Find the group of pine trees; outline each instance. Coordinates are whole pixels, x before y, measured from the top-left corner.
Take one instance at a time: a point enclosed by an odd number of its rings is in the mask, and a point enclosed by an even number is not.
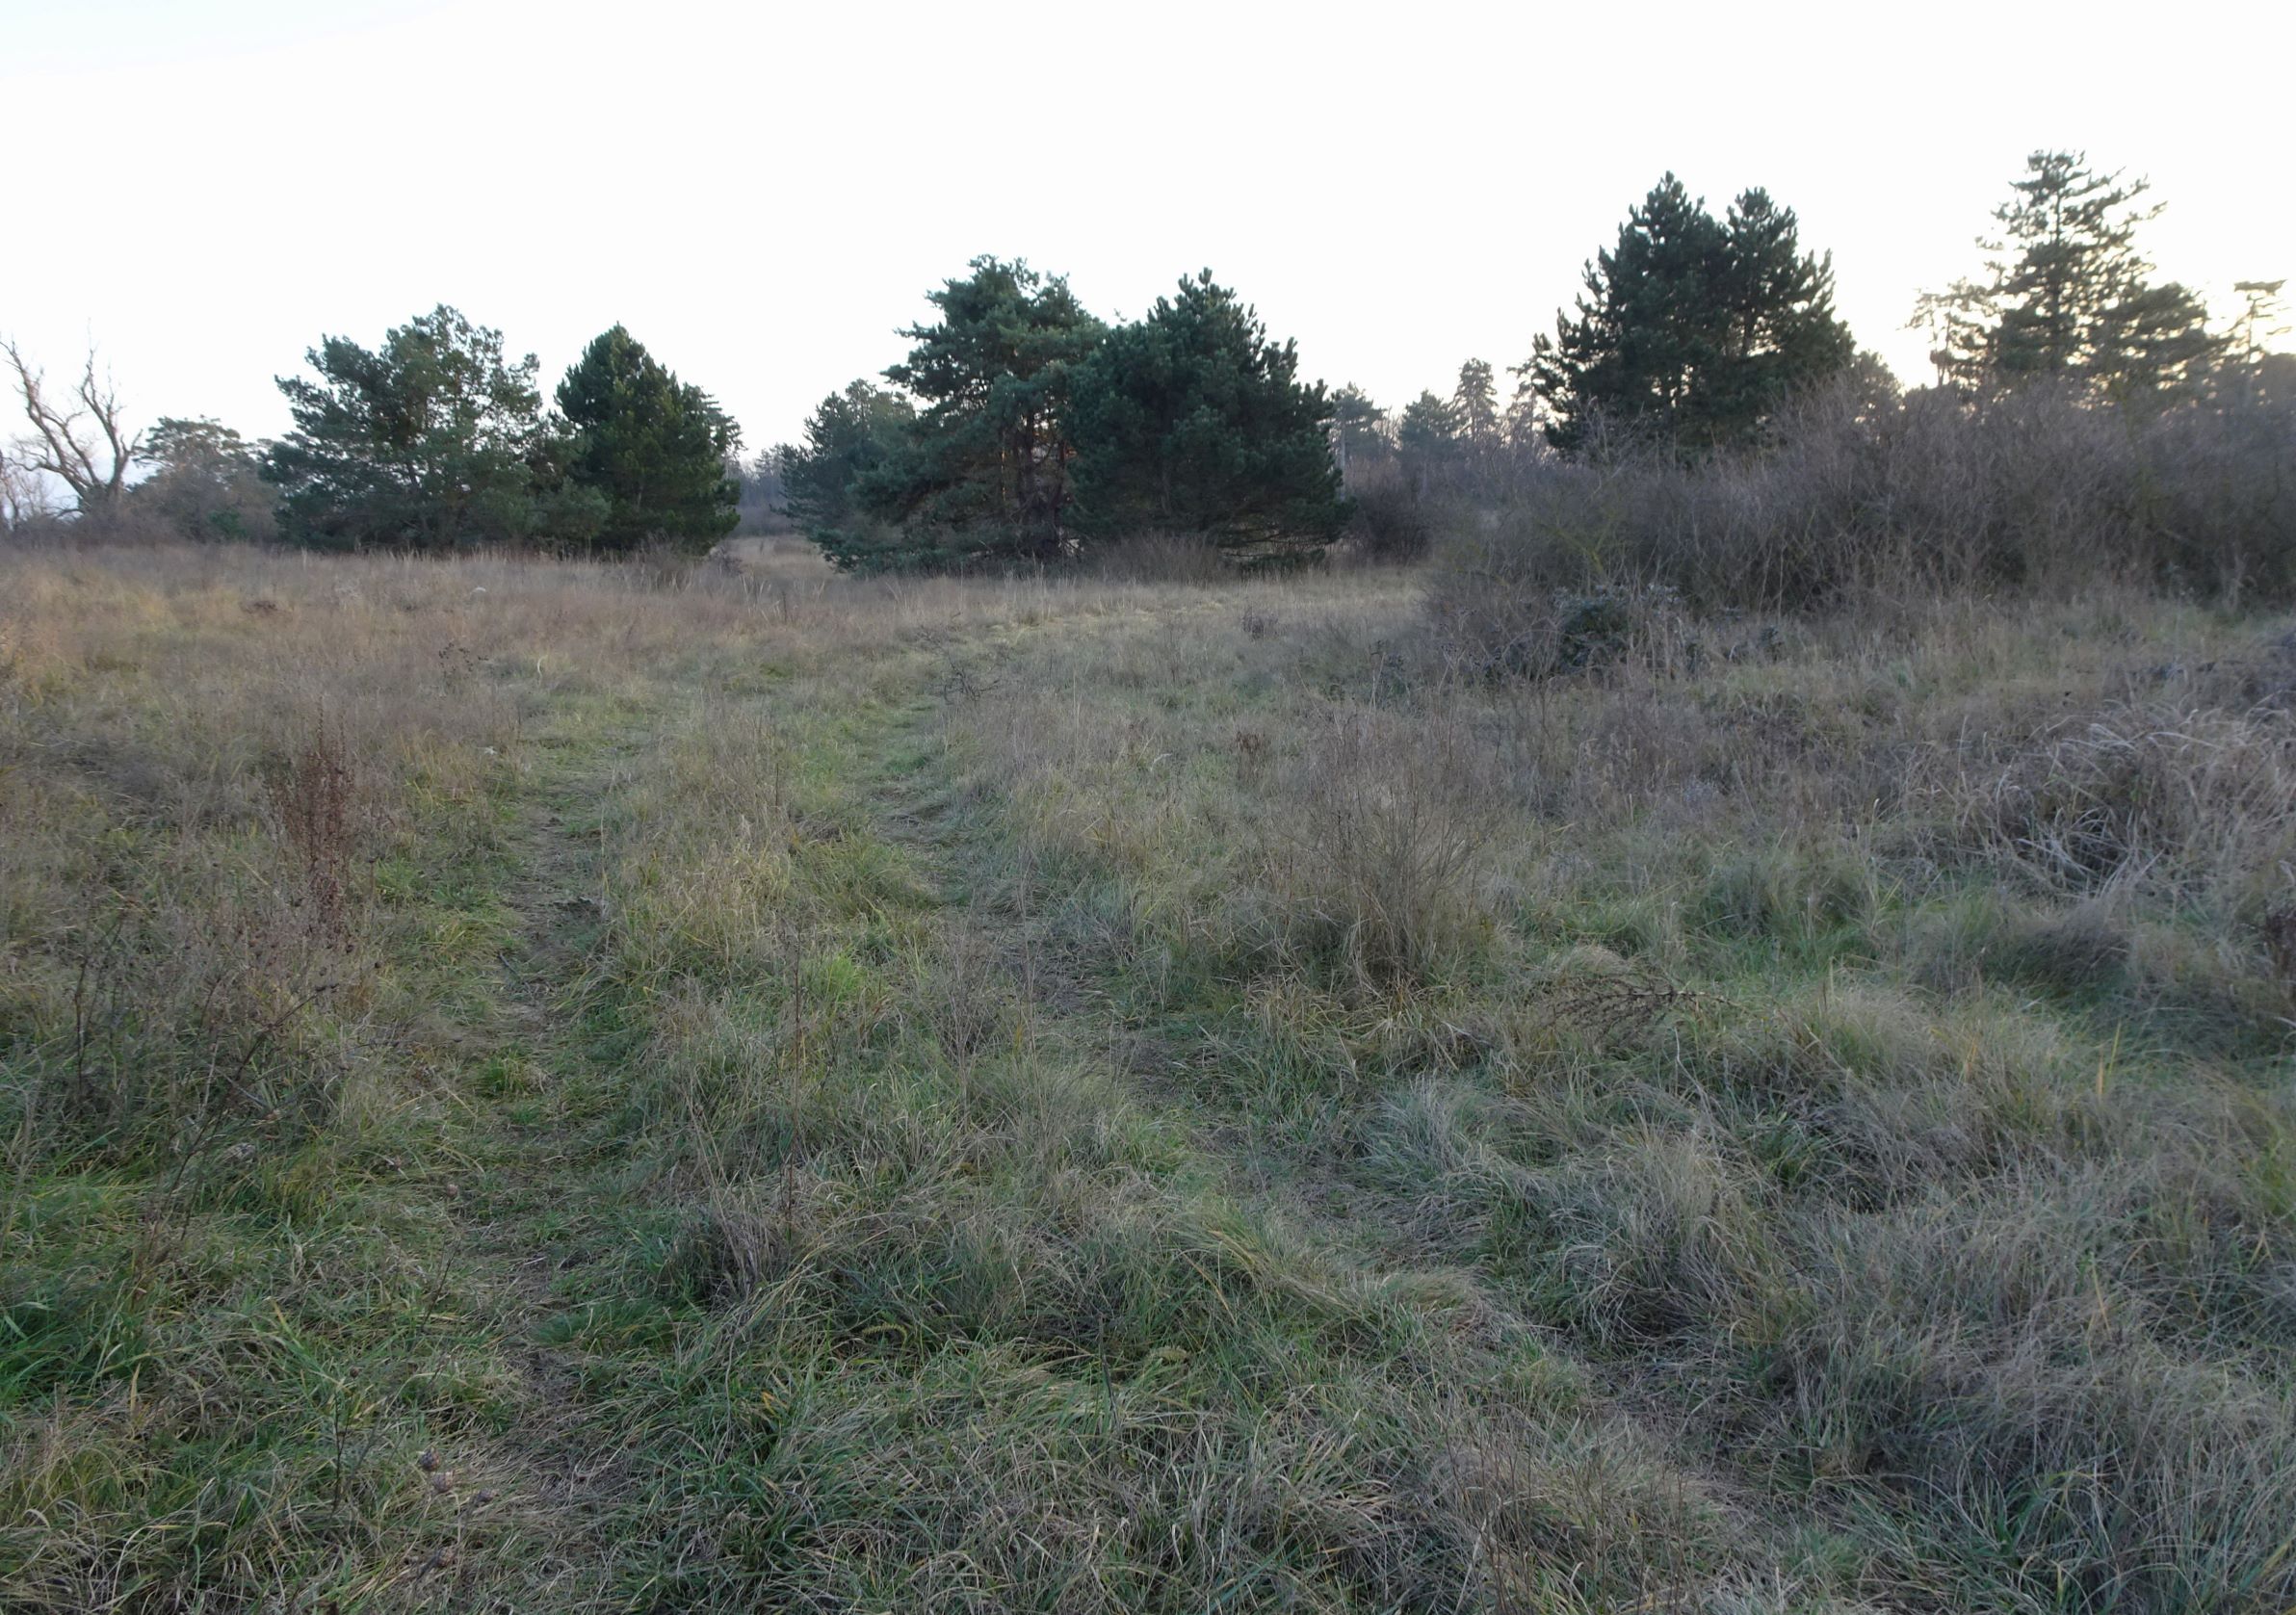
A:
[[[1494,368],[1479,358],[1465,363],[1448,397],[1425,391],[1391,420],[1355,387],[1342,389],[1345,411],[1336,428],[1343,457],[1397,457],[1420,488],[1445,472],[1485,464],[1502,449],[1543,448],[1570,455],[1610,448],[1620,441],[1696,454],[1748,447],[1788,398],[1846,370],[1857,358],[1856,343],[1834,311],[1832,259],[1801,250],[1796,215],[1758,188],[1741,193],[1719,221],[1670,172],[1631,212],[1612,246],[1585,265],[1575,311],[1558,314],[1554,334],[1536,337],[1531,356],[1511,372],[1519,379],[1513,400],[1500,406]]]
[[[739,430],[707,393],[670,374],[619,324],[594,339],[557,387],[555,411],[544,407],[534,356],[508,360],[500,334],[443,306],[390,331],[376,351],[331,336],[307,355],[317,378],[281,378],[294,429],[262,455],[261,475],[279,489],[279,522],[287,536],[318,547],[442,550],[485,543],[547,542],[570,550],[619,553],[652,541],[713,543],[735,526],[738,486],[726,474]]]
[[[915,346],[886,376],[899,392],[861,378],[824,400],[806,421],[803,441],[779,451],[776,464],[792,511],[839,564],[865,568],[932,566],[993,560],[1052,560],[1114,534],[1152,532],[1190,534],[1248,555],[1321,543],[1336,534],[1347,516],[1328,435],[1332,404],[1321,384],[1301,381],[1294,344],[1271,342],[1258,314],[1206,272],[1183,280],[1139,320],[1109,327],[1086,311],[1062,278],[986,256],[928,296],[940,318],[901,333]]]
[[[1058,276],[988,256],[928,295],[935,318],[904,330],[905,359],[822,401],[801,435],[742,471],[738,429],[707,393],[676,378],[619,325],[595,338],[545,404],[534,357],[509,358],[501,335],[444,306],[387,332],[377,349],[330,336],[307,354],[311,375],[279,379],[294,425],[277,442],[251,445],[214,421],[165,419],[142,441],[126,438],[91,367],[69,402],[101,423],[116,461],[108,479],[18,352],[6,346],[34,433],[0,463],[9,489],[65,484],[89,512],[131,504],[196,534],[347,548],[438,550],[499,542],[613,554],[659,541],[703,549],[734,530],[744,490],[763,488],[843,566],[865,569],[1059,560],[1119,534],[1187,534],[1244,557],[1278,556],[1322,545],[1349,522],[1347,490],[1366,462],[1397,464],[1409,498],[1499,464],[1654,449],[1693,458],[1760,449],[1788,400],[1846,375],[1880,394],[1896,386],[1836,315],[1831,256],[1803,250],[1796,215],[1759,188],[1742,192],[1718,219],[1670,172],[1584,268],[1581,292],[1521,366],[1506,404],[1490,363],[1469,360],[1448,397],[1426,392],[1391,416],[1359,389],[1302,380],[1294,344],[1272,340],[1255,310],[1204,271],[1131,323],[1104,324]],[[2269,351],[2282,281],[2242,281],[2243,317],[2222,331],[2187,287],[2158,280],[2137,245],[2148,187],[2067,151],[2031,155],[1985,238],[1986,274],[1921,298],[1916,319],[1934,333],[1939,380],[1970,408],[2037,384],[2142,413],[2289,392],[2293,359]],[[132,484],[121,475],[131,455],[149,474]]]
[[[1487,464],[1503,450],[1600,455],[1657,446],[1691,456],[1758,446],[1782,404],[1815,386],[1845,376],[1880,391],[1895,386],[1876,358],[1861,352],[1834,310],[1832,259],[1801,249],[1796,216],[1759,189],[1742,193],[1718,221],[1670,173],[1630,214],[1613,244],[1583,268],[1583,291],[1514,374],[1521,384],[1501,408],[1490,364],[1469,360],[1448,397],[1426,391],[1392,416],[1352,385],[1334,394],[1334,442],[1344,464],[1393,459],[1418,487]],[[2097,169],[2078,152],[2034,152],[1981,245],[1986,274],[1919,299],[1915,321],[1933,334],[1938,379],[1972,406],[2037,384],[2142,413],[2288,391],[2290,360],[2267,351],[2283,281],[2241,281],[2244,309],[2229,329],[2212,329],[2203,300],[2182,284],[2159,281],[2136,244],[2138,228],[2160,209],[2144,203],[2148,183]]]
[[[2028,159],[2025,176],[2012,182],[2013,197],[1995,212],[1999,233],[1978,240],[1988,257],[1986,276],[1922,297],[1918,314],[1939,343],[1933,358],[1944,377],[1973,392],[1996,391],[2043,380],[2066,383],[2113,403],[2147,407],[2190,400],[2205,390],[2231,346],[2231,334],[2210,332],[2203,300],[2179,283],[2159,283],[2134,242],[2138,225],[2158,215],[2160,205],[2141,205],[2149,184],[2097,171],[2074,152],[2038,152]]]
[[[436,552],[487,544],[543,545],[565,552],[615,554],[661,542],[706,548],[734,530],[740,483],[729,474],[740,439],[735,425],[703,390],[677,379],[618,324],[592,341],[544,405],[535,357],[507,358],[501,334],[444,305],[388,331],[377,349],[329,335],[306,354],[313,376],[279,378],[293,429],[274,442],[251,443],[216,420],[164,417],[142,435],[126,433],[109,395],[84,380],[68,416],[47,404],[38,372],[15,360],[24,410],[48,438],[68,445],[77,422],[101,421],[118,469],[141,465],[141,480],[91,482],[76,514],[107,523],[133,522],[194,538],[290,542],[314,548]]]

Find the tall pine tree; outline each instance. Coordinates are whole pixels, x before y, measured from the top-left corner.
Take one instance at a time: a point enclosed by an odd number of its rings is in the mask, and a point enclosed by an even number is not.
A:
[[[1176,296],[1161,298],[1143,319],[1111,330],[1076,380],[1077,485],[1080,507],[1094,531],[1108,533],[1156,529],[1195,534],[1229,545],[1318,544],[1334,536],[1346,516],[1328,431],[1334,411],[1321,384],[1300,381],[1295,344],[1271,342],[1255,310],[1206,272],[1180,281]]]
[[[701,388],[680,381],[618,324],[593,340],[557,387],[557,404],[571,432],[567,470],[575,484],[594,490],[605,500],[605,516],[592,541],[601,550],[622,552],[658,540],[702,550],[731,533],[738,522],[739,482],[727,474],[728,460],[739,446],[739,430]]]
[[[1350,382],[1330,395],[1331,437],[1344,484],[1360,474],[1363,466],[1382,460],[1393,453],[1392,426],[1384,410],[1360,387]]]
[[[1459,458],[1462,447],[1462,420],[1456,404],[1424,390],[1404,408],[1396,427],[1396,439],[1398,457],[1414,491],[1423,498],[1435,483]]]
[[[2152,283],[2152,267],[2135,246],[2138,227],[2158,215],[2160,204],[2141,205],[2150,184],[2093,169],[2083,152],[2035,151],[1996,216],[2000,231],[1977,243],[1988,255],[1985,276],[1921,297],[1916,311],[1938,344],[1932,358],[1945,378],[1981,394],[2044,380],[2071,386],[2096,397],[2150,405],[2196,393],[2226,344],[2207,332],[2202,300],[2179,283]]]
[[[1669,172],[1631,213],[1614,245],[1586,266],[1575,316],[1558,315],[1554,336],[1538,338],[1532,359],[1518,369],[1547,405],[1550,441],[1568,451],[1584,447],[1599,421],[1692,450],[1748,442],[1788,395],[1842,368],[1855,352],[1846,328],[1834,315],[1831,259],[1800,251],[1796,217],[1759,190],[1745,192],[1720,222]]]
[[[599,503],[594,495],[568,494],[560,463],[563,441],[543,417],[534,356],[507,360],[501,334],[444,305],[388,332],[374,352],[345,338],[327,337],[306,356],[319,378],[280,378],[295,429],[268,450],[262,475],[281,489],[280,528],[289,539],[323,547],[441,550],[484,543],[580,538],[595,529]]]
[[[994,557],[1048,560],[1064,553],[1072,444],[1069,421],[1070,387],[1075,370],[1098,346],[1105,328],[1075,298],[1064,279],[986,256],[972,261],[970,274],[927,295],[940,318],[902,332],[914,345],[908,357],[884,373],[921,404],[905,442],[863,485],[864,501],[874,514],[903,529],[912,564]]]
[[[1717,439],[1740,438],[1796,390],[1843,371],[1855,356],[1855,345],[1846,326],[1832,314],[1833,277],[1830,254],[1817,256],[1801,251],[1795,213],[1775,203],[1764,189],[1745,191],[1729,208],[1724,224],[1725,261],[1719,281],[1729,318],[1723,362],[1715,376]]]
[[[1462,365],[1450,402],[1460,435],[1471,452],[1480,454],[1496,449],[1501,432],[1493,368],[1487,361],[1473,358]]]
[[[872,570],[911,560],[913,546],[897,531],[874,522],[865,506],[871,487],[906,446],[916,419],[913,407],[905,396],[858,378],[840,393],[827,396],[805,422],[803,442],[777,448],[772,460],[785,493],[788,512],[835,563],[849,570]]]

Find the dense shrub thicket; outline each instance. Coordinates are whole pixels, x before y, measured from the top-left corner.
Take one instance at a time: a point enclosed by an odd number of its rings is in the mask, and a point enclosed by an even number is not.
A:
[[[1625,450],[1605,460],[1551,461],[1522,482],[1494,522],[1461,524],[1444,545],[1432,592],[1434,613],[1457,655],[1472,664],[1524,669],[1561,615],[1593,593],[1642,599],[1660,586],[1699,609],[1801,610],[1863,590],[2066,592],[2101,582],[2127,583],[2219,600],[2296,598],[2296,399],[2259,397],[2149,415],[2089,404],[2059,389],[2023,389],[1978,406],[1944,389],[1876,400],[1839,385],[1806,399],[1782,419],[1769,444],[1745,454],[1690,463],[1665,449]]]

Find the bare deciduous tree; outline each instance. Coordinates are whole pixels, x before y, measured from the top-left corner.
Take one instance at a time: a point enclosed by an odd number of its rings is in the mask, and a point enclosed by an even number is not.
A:
[[[47,391],[44,371],[33,367],[13,339],[0,346],[13,371],[25,417],[34,430],[18,440],[10,464],[59,479],[70,491],[80,511],[86,515],[109,510],[117,505],[141,438],[123,426],[121,405],[108,377],[99,382],[92,347],[76,386],[59,403]],[[108,455],[108,465],[98,463]]]

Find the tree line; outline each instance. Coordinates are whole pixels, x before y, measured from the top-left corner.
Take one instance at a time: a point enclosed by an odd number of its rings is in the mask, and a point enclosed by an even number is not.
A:
[[[144,434],[128,433],[115,392],[97,378],[92,354],[78,384],[62,400],[13,344],[4,348],[32,434],[17,444],[0,489],[0,514],[21,528],[44,516],[37,475],[64,484],[79,516],[104,524],[141,515],[188,537],[292,542],[319,549],[454,550],[491,544],[539,544],[573,552],[616,553],[658,541],[706,547],[734,529],[740,487],[727,471],[740,443],[739,429],[703,389],[678,379],[618,324],[593,339],[544,404],[535,357],[509,358],[500,334],[443,305],[388,331],[376,349],[330,335],[305,354],[312,376],[278,378],[293,428],[277,440],[255,444],[213,419],[163,417]],[[109,449],[100,476],[91,445],[99,431]],[[149,475],[130,484],[130,463],[141,463]]]
[[[1091,314],[1061,275],[985,256],[927,295],[934,318],[904,329],[905,358],[822,400],[797,439],[742,463],[740,430],[708,393],[669,372],[618,324],[594,340],[545,402],[533,355],[510,359],[499,333],[444,305],[388,332],[376,349],[329,335],[307,353],[309,375],[278,378],[293,428],[276,441],[250,444],[215,420],[169,418],[135,437],[91,358],[75,387],[59,390],[13,345],[4,345],[29,430],[0,459],[0,524],[18,532],[46,517],[58,487],[82,518],[136,511],[198,536],[418,551],[513,543],[609,555],[655,542],[706,549],[750,513],[792,519],[846,569],[1054,562],[1128,534],[1187,534],[1252,562],[1310,554],[1388,506],[1491,488],[1501,469],[1654,450],[1687,459],[1758,452],[1791,401],[1831,383],[1896,397],[1898,384],[1836,316],[1832,257],[1803,248],[1795,213],[1757,187],[1715,215],[1667,173],[1582,271],[1581,291],[1519,366],[1505,404],[1492,364],[1470,359],[1451,389],[1387,411],[1358,388],[1303,379],[1294,342],[1273,340],[1256,310],[1206,271],[1187,277],[1137,320],[1111,325]],[[2295,391],[2278,320],[2283,281],[2241,281],[2242,312],[2221,328],[2189,288],[2157,279],[2137,236],[2157,211],[2145,182],[2097,169],[2079,152],[2034,152],[1980,242],[1984,272],[1920,298],[1914,320],[1931,333],[1938,387],[1970,411],[2036,386],[2145,416]]]
[[[1591,460],[1657,450],[1690,457],[1761,448],[1789,402],[1832,382],[1877,400],[1897,394],[1899,384],[1876,356],[1859,350],[1834,310],[1831,256],[1802,250],[1796,216],[1758,189],[1740,195],[1718,221],[1669,173],[1630,214],[1613,244],[1585,265],[1580,295],[1513,374],[1519,385],[1502,406],[1491,364],[1469,360],[1448,396],[1429,390],[1392,413],[1351,386],[1334,393],[1334,437],[1354,487],[1365,470],[1399,470],[1410,487],[1479,484],[1514,460],[1552,454]],[[2139,227],[2158,214],[2146,181],[2098,169],[2079,152],[2035,151],[1979,243],[1985,273],[1919,298],[1911,323],[1930,334],[1936,385],[1971,412],[2039,388],[2146,418],[2179,407],[2219,407],[2263,397],[2296,398],[2296,357],[2277,352],[2283,280],[2236,282],[2241,308],[2228,325],[2213,326],[2202,299],[2180,283],[2161,281],[2138,246]]]

